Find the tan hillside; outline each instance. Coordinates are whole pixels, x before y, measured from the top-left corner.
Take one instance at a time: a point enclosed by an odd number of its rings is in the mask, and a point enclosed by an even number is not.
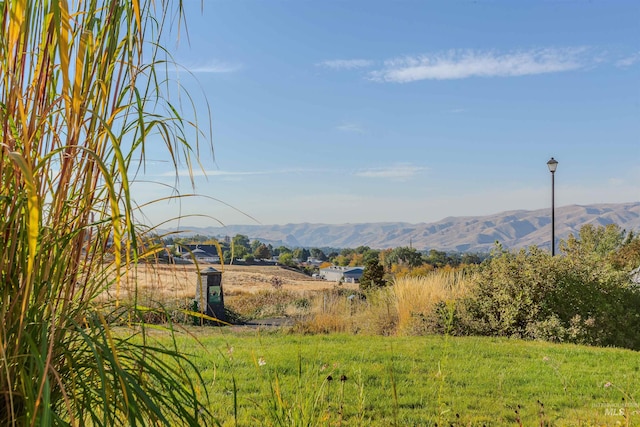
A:
[[[363,246],[380,249],[412,245],[419,250],[432,249],[465,252],[490,252],[498,240],[505,248],[516,249],[532,245],[550,248],[550,208],[530,211],[524,210],[504,212],[484,216],[468,217],[450,217],[434,223],[421,223],[417,224],[403,223],[331,224],[241,225],[234,225],[223,227],[190,228],[190,232],[220,237],[240,234],[269,243],[274,246],[283,245],[291,247],[311,247],[352,248]],[[614,223],[627,230],[640,231],[640,202],[614,204],[601,204],[585,206],[570,205],[556,208],[556,239],[566,239],[569,234],[576,234],[584,224],[604,225]]]

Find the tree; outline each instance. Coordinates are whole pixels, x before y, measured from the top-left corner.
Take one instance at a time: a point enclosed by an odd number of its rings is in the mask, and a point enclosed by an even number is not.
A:
[[[282,246],[277,247],[273,252],[273,255],[281,255],[286,253],[290,253],[292,252],[290,248],[280,245]]]
[[[238,247],[234,247],[233,254],[234,258],[237,259],[242,259],[251,253],[243,246],[236,246]]]
[[[436,267],[441,267],[448,264],[450,262],[446,252],[433,249],[431,249],[425,259],[426,262]]]
[[[271,257],[271,253],[269,249],[266,244],[260,244],[256,249],[253,254],[256,259],[270,259]]]
[[[349,265],[350,259],[351,258],[346,257],[343,255],[337,255],[336,257],[332,258],[332,261],[335,265],[340,266],[345,266]]]
[[[463,253],[461,259],[461,263],[464,264],[468,265],[475,264],[480,264],[486,256],[487,255],[484,256],[478,253]]]
[[[325,261],[327,259],[325,254],[321,249],[317,248],[312,248],[310,251],[310,256],[316,259],[321,261]]]
[[[239,250],[237,249],[241,247],[245,249],[246,249],[247,252],[251,251],[251,246],[249,238],[245,235],[238,234],[232,238],[232,244],[234,248],[234,250]]]
[[[169,102],[169,94],[181,91],[170,79],[163,45],[165,25],[183,20],[183,9],[171,1],[129,0],[61,1],[55,0],[1,0],[0,25],[4,29],[0,46],[0,228],[2,279],[0,298],[0,425],[35,425],[211,425],[206,396],[198,396],[206,387],[191,363],[173,347],[158,347],[147,339],[148,328],[136,329],[137,339],[113,332],[103,313],[116,310],[135,324],[144,325],[146,316],[135,303],[122,298],[120,290],[123,276],[135,287],[133,267],[139,260],[152,258],[158,248],[145,234],[151,230],[137,223],[140,207],[133,198],[129,180],[144,169],[149,150],[172,159],[177,178],[180,158],[190,167],[202,151],[202,130],[190,129],[192,122],[179,103]],[[104,308],[100,295],[113,284],[114,294],[113,306]]]
[[[399,247],[394,249],[385,257],[385,261],[390,269],[392,264],[404,265],[411,267],[417,267],[423,264],[422,256],[415,248],[403,247]]]
[[[560,249],[566,256],[575,260],[590,258],[602,259],[609,256],[621,247],[625,241],[626,232],[615,224],[609,224],[605,226],[596,226],[588,224],[581,227],[577,236],[571,234],[566,241],[560,241]]]
[[[200,244],[205,242],[209,240],[210,238],[211,237],[199,234],[194,234],[196,235],[191,236],[188,240],[190,244]]]
[[[364,264],[364,254],[354,253],[353,253],[349,261],[348,265],[353,267],[358,266],[360,266]]]
[[[379,261],[379,257],[380,251],[376,250],[368,250],[363,254],[364,258],[365,264],[370,260],[374,259]]]
[[[359,282],[359,286],[362,291],[364,291],[385,286],[386,282],[384,279],[384,270],[383,266],[379,263],[377,259],[370,259],[367,263],[364,270]]]
[[[293,252],[293,257],[297,259],[302,262],[306,262],[310,254],[309,250],[305,248],[295,248]]]
[[[615,268],[622,270],[631,270],[640,267],[640,236],[636,235],[632,232],[630,232],[625,239],[625,241],[620,248],[611,255],[611,261]]]
[[[352,257],[350,256],[355,253],[355,250],[351,248],[344,248],[340,251],[340,255],[341,255],[348,258]]]
[[[279,263],[288,266],[292,266],[294,265],[292,253],[288,252],[285,253],[280,255],[279,256]]]
[[[251,242],[250,248],[251,252],[255,252],[261,244],[263,243],[256,239]]]

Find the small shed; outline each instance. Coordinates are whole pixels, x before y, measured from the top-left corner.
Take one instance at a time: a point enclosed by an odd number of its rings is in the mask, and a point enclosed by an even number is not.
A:
[[[222,272],[214,268],[210,267],[199,272],[195,294],[195,299],[199,311],[208,316],[224,321],[226,320],[224,304],[224,297],[222,283]]]

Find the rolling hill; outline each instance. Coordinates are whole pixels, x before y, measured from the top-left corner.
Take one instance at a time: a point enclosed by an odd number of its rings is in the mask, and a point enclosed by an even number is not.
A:
[[[380,249],[411,245],[419,250],[428,249],[465,252],[488,252],[498,240],[503,246],[512,249],[534,245],[542,247],[550,247],[550,208],[530,211],[524,210],[509,211],[486,216],[464,217],[449,217],[437,222],[412,224],[400,222],[349,224],[313,224],[307,223],[279,225],[233,225],[225,227],[189,227],[187,232],[221,237],[245,234],[252,240],[256,239],[273,244],[291,247],[332,247],[339,248],[363,246]],[[577,234],[580,227],[586,224],[604,225],[614,223],[629,231],[640,232],[640,202],[616,204],[601,204],[584,206],[574,205],[556,208],[556,239],[566,239],[569,234]]]

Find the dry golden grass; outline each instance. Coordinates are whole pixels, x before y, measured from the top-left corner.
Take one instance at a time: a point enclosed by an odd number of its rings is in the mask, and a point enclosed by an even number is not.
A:
[[[198,266],[191,264],[167,265],[138,264],[123,281],[120,290],[120,298],[127,300],[135,299],[140,305],[189,308],[194,298],[199,269],[213,267],[223,272],[222,280],[226,305],[242,316],[250,318],[270,316],[293,315],[305,317],[300,326],[301,331],[313,333],[344,332],[385,335],[400,334],[420,334],[434,318],[438,304],[454,301],[468,293],[471,286],[471,278],[460,271],[439,270],[420,277],[403,277],[396,279],[393,286],[367,295],[366,300],[348,298],[351,290],[357,290],[358,284],[344,284],[336,289],[336,283],[314,279],[303,274],[276,266],[246,266],[202,264]],[[116,298],[115,287],[102,295],[107,300]],[[302,300],[309,301],[303,310],[297,305]],[[273,285],[275,277],[281,286],[276,289]]]
[[[346,297],[337,292],[325,292],[312,299],[311,304],[310,314],[300,327],[304,332],[311,333],[352,332],[353,327],[352,310],[352,305]]]
[[[296,330],[305,333],[320,333],[343,332],[370,335],[391,335],[395,333],[397,321],[397,314],[392,291],[387,288],[381,289],[367,294],[366,298],[361,298],[362,294],[346,292],[341,288],[336,288],[329,291],[316,294],[312,299],[310,310],[306,317],[296,325]]]
[[[406,332],[413,328],[413,324],[417,318],[423,318],[430,315],[438,303],[456,300],[469,292],[472,283],[469,276],[462,271],[436,271],[421,277],[403,277],[396,280],[393,288],[398,316],[398,331]]]
[[[127,277],[123,278],[119,294],[121,299],[132,299],[136,291],[139,300],[151,300],[165,304],[173,302],[188,303],[194,299],[198,276],[198,268],[201,270],[212,267],[222,271],[222,281],[225,298],[257,293],[266,290],[273,290],[273,279],[277,277],[282,285],[281,290],[301,294],[305,294],[317,292],[334,287],[336,283],[312,278],[303,274],[276,266],[245,266],[202,264],[198,266],[191,264],[168,265],[164,264],[139,264],[128,273]],[[117,294],[114,286],[102,295],[103,300],[113,300]],[[355,289],[357,285],[350,284]]]
[[[299,331],[311,333],[348,332],[360,334],[387,335],[407,335],[432,333],[440,320],[439,303],[450,304],[468,293],[472,286],[471,277],[461,271],[439,270],[420,277],[406,277],[397,278],[392,286],[367,293],[365,299],[348,297],[349,292],[327,292],[315,296],[312,302],[310,311],[305,320],[298,325]]]

